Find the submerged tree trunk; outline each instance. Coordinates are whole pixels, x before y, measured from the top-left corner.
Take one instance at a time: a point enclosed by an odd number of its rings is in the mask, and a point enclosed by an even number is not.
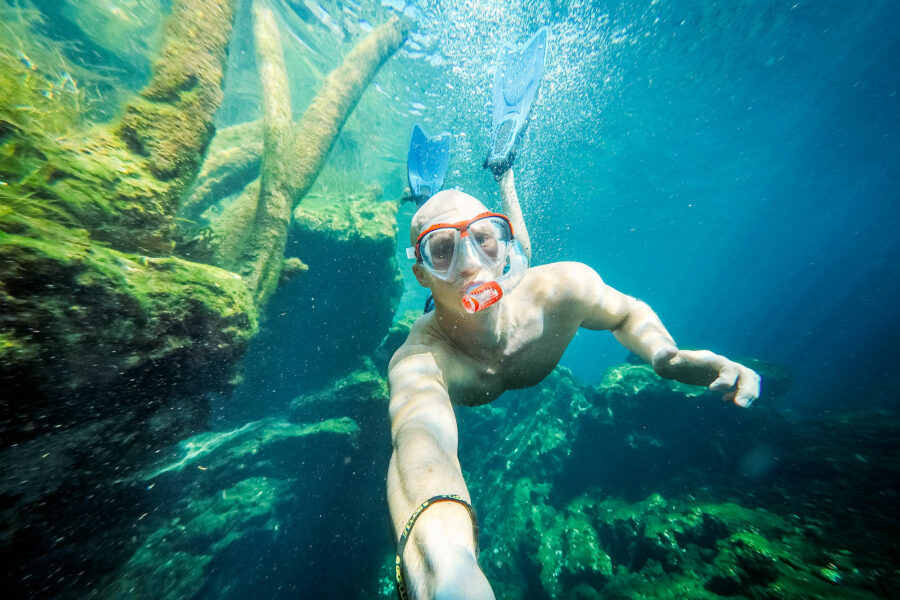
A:
[[[291,213],[309,189],[323,165],[343,125],[381,65],[400,47],[406,36],[405,28],[396,17],[377,28],[346,56],[341,66],[331,73],[297,124],[290,121],[290,99],[280,39],[272,11],[261,1],[257,0],[254,8],[257,55],[264,91],[263,154],[258,187],[250,185],[234,203],[221,222],[212,226],[221,239],[212,262],[240,274],[248,284],[258,305],[263,305],[274,290],[280,278]]]

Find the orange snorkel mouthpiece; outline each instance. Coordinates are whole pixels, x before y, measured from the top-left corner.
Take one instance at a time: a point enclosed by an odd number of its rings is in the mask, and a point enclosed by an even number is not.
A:
[[[503,291],[500,286],[496,281],[492,281],[481,284],[473,284],[466,289],[466,293],[463,295],[462,302],[465,309],[469,314],[473,314],[494,304],[501,299],[503,295]]]

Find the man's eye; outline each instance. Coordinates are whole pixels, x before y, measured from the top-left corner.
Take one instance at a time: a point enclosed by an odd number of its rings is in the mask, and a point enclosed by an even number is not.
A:
[[[431,251],[432,255],[436,258],[448,258],[452,251],[452,245],[445,243],[440,243],[433,246]]]

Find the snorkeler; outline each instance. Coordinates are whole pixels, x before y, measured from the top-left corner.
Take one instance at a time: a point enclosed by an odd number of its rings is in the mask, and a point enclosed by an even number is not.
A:
[[[495,77],[495,114],[491,148],[485,164],[499,180],[504,214],[492,213],[478,199],[457,190],[438,191],[447,165],[440,157],[431,156],[427,184],[412,190],[425,198],[411,220],[410,235],[414,274],[419,283],[431,291],[436,308],[417,320],[405,341],[389,363],[390,410],[393,451],[387,478],[388,503],[398,540],[396,575],[400,599],[493,599],[493,590],[476,562],[477,526],[457,454],[458,434],[453,405],[481,405],[491,402],[507,390],[535,385],[553,370],[578,329],[609,330],[623,346],[646,360],[661,377],[707,387],[740,406],[748,406],[758,397],[760,378],[753,370],[712,352],[680,350],[651,307],[606,285],[592,268],[574,261],[528,267],[530,248],[514,187],[511,165],[539,82],[547,36],[543,29],[527,44],[517,63],[526,80],[505,72]],[[419,142],[432,142],[420,129],[421,136]]]

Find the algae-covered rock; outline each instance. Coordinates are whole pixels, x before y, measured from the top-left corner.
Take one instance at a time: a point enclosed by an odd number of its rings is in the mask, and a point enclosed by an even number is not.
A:
[[[142,515],[138,529],[146,534],[126,564],[109,577],[99,597],[127,597],[167,600],[195,597],[203,588],[215,589],[220,598],[226,589],[236,598],[265,578],[265,568],[256,573],[256,567],[265,563],[267,554],[285,543],[293,547],[292,555],[298,559],[296,543],[305,537],[304,547],[313,542],[312,533],[301,534],[295,520],[305,507],[327,512],[330,493],[321,483],[319,471],[330,468],[333,457],[353,453],[360,427],[349,418],[337,418],[311,424],[300,424],[271,417],[230,430],[198,434],[182,442],[172,456],[134,478],[144,491],[143,503],[154,506],[152,513]],[[239,572],[221,568],[252,547],[261,549],[259,555],[246,555],[240,562],[248,568]]]
[[[5,444],[0,453],[0,495],[4,503],[0,549],[4,557],[15,555],[23,572],[11,571],[12,578],[46,589],[54,580],[21,579],[24,574],[63,568],[90,573],[103,570],[118,554],[117,544],[129,544],[124,536],[114,539],[119,514],[104,507],[127,500],[113,484],[119,469],[129,469],[152,455],[152,451],[205,427],[209,411],[207,393],[230,390],[233,368],[256,329],[255,308],[242,281],[231,272],[170,257],[151,257],[119,252],[91,241],[85,232],[36,221],[7,219],[5,231],[0,231],[0,380],[4,389],[0,403],[0,426]],[[101,547],[110,544],[103,552],[82,550],[87,542]],[[93,502],[94,490],[113,487]],[[42,548],[51,542],[58,547],[52,554]],[[74,516],[61,524],[60,515]]]
[[[141,97],[127,103],[122,117],[110,123],[87,124],[80,102],[87,99],[70,73],[61,69],[52,80],[29,59],[30,48],[44,46],[23,36],[0,36],[0,89],[12,92],[0,94],[0,315],[0,431],[3,437],[0,483],[3,507],[0,558],[10,566],[1,582],[12,595],[55,595],[62,585],[75,591],[115,563],[132,540],[122,534],[121,508],[132,501],[130,488],[118,485],[121,476],[159,449],[203,427],[209,412],[207,394],[228,391],[235,364],[256,328],[256,308],[243,282],[235,274],[170,256],[177,199],[195,174],[211,134],[212,120],[219,101],[233,8],[231,0],[176,0],[162,41],[161,56]],[[52,49],[31,53],[46,65]]]
[[[152,385],[151,395],[165,394],[164,385],[176,394],[199,394],[226,387],[231,375],[228,369],[203,368],[209,363],[229,364],[239,358],[255,329],[255,308],[239,276],[219,269],[174,258],[159,258],[123,253],[93,243],[85,232],[46,224],[37,232],[26,219],[20,225],[0,232],[0,378],[8,394],[4,400],[2,429],[5,439],[22,439],[56,426],[56,421],[42,424],[42,411],[53,410],[57,419],[65,421],[65,428],[100,416],[96,410],[113,411],[113,406],[100,407],[105,403],[146,397],[145,387]],[[100,404],[88,410],[77,402],[84,398]],[[185,372],[192,376],[175,379],[169,375]]]
[[[250,477],[207,497],[188,499],[177,507],[176,516],[151,533],[124,566],[116,579],[103,590],[101,597],[125,597],[151,600],[173,600],[193,597],[206,585],[211,566],[218,556],[228,551],[230,546],[245,544],[253,537],[259,538],[263,534],[269,538],[277,536],[280,524],[276,512],[279,504],[285,501],[290,488],[288,482],[261,477]]]
[[[798,421],[774,409],[778,399],[772,392],[748,411],[722,402],[716,394],[662,380],[646,364],[616,366],[598,386],[584,386],[561,368],[533,389],[508,392],[490,406],[455,411],[460,422],[460,461],[481,523],[480,563],[500,598],[730,598],[876,598],[893,587],[898,575],[885,566],[883,534],[866,533],[866,527],[895,527],[889,502],[896,497],[896,448],[886,433],[894,424],[887,415],[849,422],[834,418]],[[848,485],[848,506],[839,506],[831,499]],[[859,506],[859,489],[869,490],[865,506]],[[769,367],[756,363],[765,380]],[[859,458],[847,449],[861,447]],[[777,381],[788,380],[775,369]]]
[[[348,414],[357,418],[361,415],[378,415],[380,421],[385,416],[389,399],[389,393],[387,381],[379,372],[367,357],[362,362],[359,368],[347,375],[338,378],[322,387],[294,398],[290,404],[290,411],[294,418],[300,420],[326,419],[338,414]]]
[[[731,503],[687,502],[654,495],[639,503],[625,503],[616,498],[599,499],[603,493],[595,489],[558,510],[543,506],[545,520],[537,532],[538,521],[519,521],[529,529],[520,533],[519,550],[508,555],[538,564],[542,588],[549,598],[597,597],[602,598],[709,598],[732,597],[757,598],[797,598],[823,597],[874,598],[878,595],[861,587],[837,589],[819,575],[823,568],[835,570],[833,563],[822,555],[819,545],[825,540],[810,538],[800,520],[791,521],[762,509],[750,509]],[[504,598],[519,598],[528,596],[514,585],[509,590],[503,585]],[[498,566],[505,582],[511,566],[507,561]],[[848,563],[843,567],[852,572],[856,568]],[[537,547],[529,545],[539,539]]]
[[[345,418],[324,420],[316,424],[301,425],[273,418],[252,422],[232,431],[202,433],[182,442],[179,446],[181,456],[173,462],[161,466],[146,475],[144,479],[151,480],[169,473],[181,472],[186,469],[202,467],[203,471],[234,468],[234,461],[244,460],[250,455],[257,455],[261,449],[267,449],[270,445],[286,440],[321,434],[329,434],[355,436],[360,431],[353,419]]]
[[[297,257],[289,257],[284,260],[281,270],[281,278],[279,283],[282,285],[286,283],[291,279],[303,273],[306,273],[309,269],[308,265],[307,265]]]
[[[0,378],[6,393],[0,402],[2,524],[1,559],[11,566],[2,579],[4,589],[15,595],[54,595],[64,586],[75,594],[117,564],[138,538],[132,537],[128,507],[141,505],[130,476],[144,461],[206,425],[210,395],[227,394],[234,380],[234,367],[256,327],[257,317],[286,265],[302,281],[303,263],[296,257],[282,256],[291,207],[307,192],[342,125],[378,67],[405,39],[396,19],[362,42],[328,83],[294,140],[293,129],[283,131],[297,147],[266,145],[268,164],[262,164],[264,174],[278,173],[283,160],[302,155],[301,169],[291,172],[294,197],[274,224],[259,217],[271,208],[264,188],[252,197],[264,205],[237,225],[252,224],[234,253],[244,259],[228,270],[199,263],[217,238],[213,230],[178,257],[173,256],[175,216],[179,199],[194,179],[213,134],[213,118],[222,96],[222,80],[235,5],[234,0],[173,0],[149,82],[109,123],[88,123],[80,109],[78,85],[64,70],[51,79],[34,65],[25,50],[44,61],[54,49],[32,52],[16,34],[0,38],[0,203]],[[203,198],[221,190],[225,176]]]
[[[555,523],[547,529],[542,537],[537,556],[541,564],[541,579],[546,590],[550,597],[569,597],[566,591],[579,583],[588,583],[592,589],[601,589],[613,574],[613,566],[612,559],[603,548],[597,532],[593,527],[587,515],[579,511],[572,511],[562,518],[557,518]]]

